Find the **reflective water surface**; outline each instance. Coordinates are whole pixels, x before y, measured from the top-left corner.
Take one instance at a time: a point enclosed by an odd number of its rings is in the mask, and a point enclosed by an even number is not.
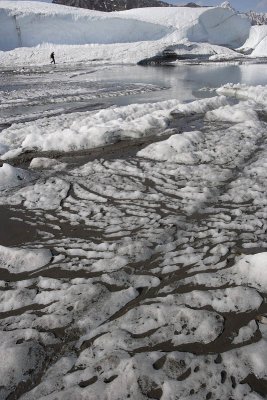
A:
[[[53,67],[33,67],[10,70],[0,70],[0,89],[2,96],[0,107],[0,124],[18,122],[33,118],[39,118],[43,116],[59,114],[63,112],[82,111],[114,105],[125,105],[136,102],[149,102],[160,101],[174,98],[185,102],[196,98],[214,96],[212,89],[217,88],[226,83],[243,83],[251,85],[266,84],[267,80],[266,66],[261,64],[249,65],[189,65],[148,67],[136,66],[116,66],[96,67],[80,65],[65,65]]]

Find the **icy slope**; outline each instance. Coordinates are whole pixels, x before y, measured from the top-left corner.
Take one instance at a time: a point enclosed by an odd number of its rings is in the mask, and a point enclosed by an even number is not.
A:
[[[30,47],[45,43],[62,44],[66,45],[131,43],[141,41],[157,41],[161,39],[167,44],[174,44],[178,41],[185,38],[195,42],[206,42],[233,47],[241,46],[249,36],[250,25],[248,20],[237,15],[229,9],[219,8],[187,8],[189,7],[136,9],[121,12],[107,13],[98,12],[93,10],[85,10],[72,8],[45,3],[22,1],[7,1],[3,0],[0,4],[0,49],[5,51],[20,47]]]
[[[251,54],[251,56],[256,57],[266,57],[267,55],[267,25],[263,25],[261,26],[252,26],[251,28],[249,37],[244,44],[240,50],[246,53]]]

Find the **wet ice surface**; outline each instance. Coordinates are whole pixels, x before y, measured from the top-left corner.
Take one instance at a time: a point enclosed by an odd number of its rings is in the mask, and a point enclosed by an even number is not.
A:
[[[193,100],[195,96],[199,97],[203,94],[198,89],[208,88],[213,89],[228,82],[237,83],[241,82],[249,84],[265,84],[265,65],[231,66],[209,66],[189,67],[191,66],[149,68],[132,66],[94,66],[79,64],[65,64],[67,65],[17,67],[12,70],[0,69],[0,126],[36,119],[43,117],[81,110],[85,111],[112,105],[125,105],[135,102],[158,101],[173,99],[184,101]],[[203,95],[207,97],[207,92]]]
[[[86,67],[79,66],[57,67],[30,67],[0,72],[1,99],[0,108],[1,116],[0,121],[0,125],[23,122],[47,116],[58,115],[64,112],[72,112],[84,108],[88,110],[103,107],[103,101],[106,100],[107,106],[111,104],[108,99],[124,95],[134,95],[148,92],[160,89],[155,85],[146,85],[136,82],[131,83],[108,81],[104,82],[95,78],[96,70],[92,67]],[[112,67],[100,67],[100,71],[112,70]]]
[[[233,104],[230,98],[218,98],[181,105],[176,103],[176,113],[160,115],[169,121],[168,128],[155,143],[143,144],[130,157],[124,147],[116,146],[111,157],[100,156],[88,161],[85,156],[76,163],[67,156],[54,160],[43,157],[34,158],[24,176],[17,167],[4,167],[3,177],[11,176],[13,184],[9,190],[2,188],[0,199],[2,211],[14,212],[9,227],[14,230],[22,224],[35,232],[35,236],[25,235],[25,241],[18,241],[16,247],[0,246],[1,332],[0,355],[6,361],[0,365],[0,399],[47,399],[135,399],[260,399],[266,396],[267,326],[254,320],[266,312],[267,262],[266,243],[266,222],[267,154],[265,105],[247,100]],[[141,103],[149,96],[164,100],[168,91],[161,90],[146,94],[151,86],[138,82],[145,94],[135,93]],[[32,100],[24,87],[22,103],[26,110]],[[180,100],[195,100],[187,87]],[[258,83],[251,74],[244,83]],[[131,102],[117,97],[114,104]],[[18,102],[18,96],[14,93],[8,98]],[[103,99],[109,91],[104,82]],[[126,83],[121,95],[132,86]],[[163,81],[158,88],[168,87]],[[66,108],[62,97],[60,107]]]

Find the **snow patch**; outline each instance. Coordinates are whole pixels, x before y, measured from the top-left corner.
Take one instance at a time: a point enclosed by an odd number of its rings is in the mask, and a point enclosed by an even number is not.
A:
[[[10,165],[6,163],[4,163],[0,169],[0,190],[6,189],[10,187],[14,187],[22,184],[23,183],[30,181],[32,178],[32,174],[29,172],[20,168],[17,168]]]
[[[48,264],[52,257],[50,250],[46,249],[27,249],[11,248],[5,247],[0,245],[0,268],[6,269],[11,273],[20,273],[28,271],[32,271],[38,269],[47,264]]]
[[[63,163],[55,159],[46,158],[42,157],[35,157],[37,158],[33,158],[30,164],[30,168],[35,169],[46,169],[61,170],[65,169],[67,164],[65,163]]]
[[[256,103],[261,104],[267,107],[267,87],[259,85],[257,86],[250,86],[243,84],[235,84],[229,83],[217,89],[218,94],[227,96],[232,97],[243,100],[252,100]],[[253,105],[245,105],[246,109],[245,112],[249,111],[249,115],[254,121],[253,113],[256,113],[253,109]],[[241,107],[245,107],[242,105],[238,105],[234,108]],[[248,109],[250,106],[250,112]]]
[[[201,136],[201,132],[194,131],[196,132],[188,132],[181,134],[176,134],[164,141],[153,143],[137,153],[138,157],[144,157],[156,160],[160,160],[164,161],[186,163],[194,163],[195,160],[192,154],[194,147],[199,141]]]
[[[48,117],[34,121],[25,123],[15,124],[0,133],[0,142],[9,147],[9,151],[0,157],[4,160],[27,150],[35,150],[46,151],[57,150],[65,152],[98,147],[114,143],[127,138],[140,138],[154,134],[161,135],[167,128],[169,123],[173,117],[202,113],[227,104],[226,96],[217,96],[213,98],[199,100],[186,104],[182,104],[177,100],[169,100],[155,103],[139,104],[132,104],[127,106],[117,107],[113,107],[94,112],[65,114],[55,117]],[[187,134],[187,144],[195,142],[197,135]],[[177,142],[174,146],[181,146],[181,139],[174,138],[170,140]],[[37,161],[33,161],[34,165]]]

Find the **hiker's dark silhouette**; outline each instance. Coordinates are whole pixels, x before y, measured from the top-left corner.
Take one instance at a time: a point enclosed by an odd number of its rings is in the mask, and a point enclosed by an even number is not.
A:
[[[51,65],[53,62],[55,65],[55,56],[53,51],[50,56],[51,61]]]

